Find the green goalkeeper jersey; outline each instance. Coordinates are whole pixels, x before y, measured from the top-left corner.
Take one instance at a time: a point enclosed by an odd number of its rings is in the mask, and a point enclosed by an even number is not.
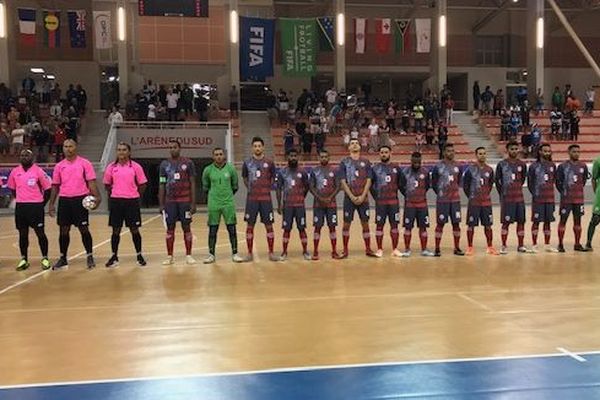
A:
[[[600,215],[600,156],[593,162],[592,173],[592,180],[595,184],[596,190],[595,195],[595,199],[593,213]]]
[[[208,192],[208,209],[216,209],[226,206],[230,206],[234,204],[234,195],[238,188],[238,177],[237,172],[232,164],[226,163],[221,169],[213,163],[204,169],[202,176],[202,181],[203,189]]]

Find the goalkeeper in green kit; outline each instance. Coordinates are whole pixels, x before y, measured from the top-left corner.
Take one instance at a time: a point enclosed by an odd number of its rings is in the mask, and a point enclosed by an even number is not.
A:
[[[600,156],[593,162],[592,173],[592,187],[595,194],[595,198],[592,217],[588,229],[586,249],[588,251],[592,251],[592,240],[595,232],[596,226],[600,224]]]
[[[237,245],[236,220],[236,212],[234,200],[234,195],[238,189],[238,179],[237,172],[232,164],[226,162],[224,150],[216,147],[213,151],[213,163],[205,168],[202,175],[202,187],[208,194],[209,255],[204,261],[205,264],[210,264],[216,261],[215,250],[219,225],[222,216],[226,225],[232,249],[232,258],[233,262],[241,262],[245,259],[238,255]]]

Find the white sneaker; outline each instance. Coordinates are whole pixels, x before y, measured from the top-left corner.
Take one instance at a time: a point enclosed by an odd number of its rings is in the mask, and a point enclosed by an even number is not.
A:
[[[307,253],[303,253],[304,260],[311,260],[312,258],[310,254],[311,253],[305,252]]]
[[[163,265],[172,265],[174,264],[174,260],[173,256],[168,256],[168,258],[163,261],[162,264]]]
[[[530,254],[533,252],[525,246],[520,246],[522,247],[518,247],[517,251],[520,253]]]
[[[549,253],[557,253],[559,252],[558,249],[548,244],[548,245],[545,246],[545,251]]]
[[[392,252],[392,257],[402,257],[402,253],[403,254],[400,250],[396,249]]]
[[[378,249],[375,253],[375,257],[378,258],[382,258],[383,256],[383,251],[382,249]]]
[[[421,252],[421,256],[428,257],[434,257],[435,255],[436,254],[427,249],[426,249]]]
[[[186,264],[191,265],[196,264],[196,260],[190,255],[187,255],[186,258]]]
[[[498,252],[502,255],[504,255],[508,254],[508,251],[506,246],[502,246],[500,252]]]
[[[214,263],[216,259],[214,255],[210,254],[203,260],[204,265],[205,264],[210,264]]]
[[[401,253],[401,257],[406,258],[410,257],[412,253],[411,250],[405,250],[405,251]]]
[[[537,254],[539,252],[538,247],[539,246],[536,245],[532,246],[532,247],[530,251],[532,252],[530,253]]]
[[[232,255],[232,261],[235,263],[241,263],[245,261],[245,259],[238,254],[237,253]]]

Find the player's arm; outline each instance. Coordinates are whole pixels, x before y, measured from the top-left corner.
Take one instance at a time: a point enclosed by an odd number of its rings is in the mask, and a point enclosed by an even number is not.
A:
[[[190,160],[189,165],[191,185],[191,210],[190,210],[192,214],[195,214],[197,210],[196,199],[196,172],[194,163]]]
[[[499,194],[501,198],[503,193],[502,174],[502,168],[500,163],[499,163],[496,168],[495,177],[495,182],[498,194]]]
[[[309,184],[308,173],[304,172],[302,178],[304,186],[304,195],[305,199],[309,191]]]
[[[563,194],[564,174],[564,169],[562,164],[557,167],[556,171],[556,175],[555,184],[558,191],[561,195]]]
[[[365,202],[368,198],[368,194],[372,186],[372,180],[369,176],[369,178],[367,178],[365,186],[362,193],[358,198],[358,204],[361,204]]]
[[[533,195],[535,190],[536,180],[536,176],[535,169],[530,167],[527,174],[527,185],[529,192]]]
[[[398,176],[398,187],[401,194],[405,197],[406,197],[406,191],[407,181],[406,176],[405,176],[403,171],[401,170]]]
[[[95,205],[96,203],[96,207],[94,209],[98,208],[102,200],[102,198],[97,185],[96,179],[94,179],[88,181],[88,187],[92,196],[94,196],[96,200]]]
[[[244,162],[242,168],[242,176],[244,184],[246,188],[249,188],[248,175],[249,175],[248,170],[246,163],[247,162]]]
[[[166,190],[167,176],[165,166],[161,163],[159,170],[159,185],[158,192],[159,210],[161,213],[164,211],[165,205]]]
[[[600,162],[596,160],[593,164],[592,171],[592,187],[595,194],[597,187],[597,181],[600,176]]]
[[[51,190],[48,208],[48,213],[50,217],[54,217],[55,213],[55,205],[58,194],[59,188],[59,184],[53,184]]]
[[[202,177],[202,190],[207,193],[210,191],[210,183],[209,166],[208,166],[203,170]]]
[[[585,186],[588,180],[591,176],[588,169],[587,164],[584,164],[584,176],[582,185]]]
[[[136,181],[138,188],[138,192],[141,200],[146,190],[147,186],[147,182],[148,180],[142,168],[139,164],[134,164],[135,168],[136,177]]]
[[[311,173],[308,180],[308,188],[311,194],[317,199],[321,201],[323,200],[318,194],[316,186],[316,179],[315,174]]]
[[[277,173],[275,181],[276,189],[277,210],[277,211],[281,216],[282,210],[282,195],[283,177],[279,176],[281,175]]]
[[[524,185],[526,180],[527,172],[528,174],[528,169],[527,164],[523,163],[523,172],[521,180],[521,185]]]
[[[430,184],[432,188],[436,195],[438,194],[438,186],[439,176],[438,167],[434,166],[431,171],[429,176],[430,180]]]
[[[236,169],[231,164],[230,166],[231,188],[234,195],[239,189],[239,181]]]
[[[469,167],[468,169],[467,167],[462,175],[463,185],[463,190],[467,198],[470,198],[471,192],[471,173]]]

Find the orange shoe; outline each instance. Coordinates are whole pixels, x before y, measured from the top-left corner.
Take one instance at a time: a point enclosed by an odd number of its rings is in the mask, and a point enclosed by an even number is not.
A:
[[[467,256],[473,256],[474,252],[474,248],[472,247],[468,247],[465,254]]]
[[[488,255],[494,255],[496,256],[501,254],[492,246],[491,246],[489,247],[488,247],[486,252],[487,252]]]

